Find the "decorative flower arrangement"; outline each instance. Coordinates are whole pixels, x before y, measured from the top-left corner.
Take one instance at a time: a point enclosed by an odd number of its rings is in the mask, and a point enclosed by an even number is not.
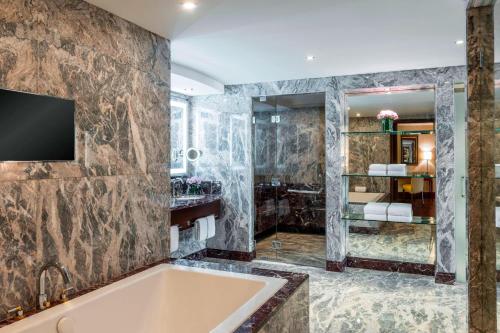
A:
[[[381,121],[382,129],[383,132],[391,132],[393,129],[393,123],[394,121],[399,119],[399,117],[397,113],[391,110],[383,110],[378,113],[377,118],[377,119]]]
[[[197,176],[193,176],[193,177],[188,178],[186,181],[187,184],[192,185],[196,184],[199,185],[202,183],[202,178],[201,178]]]
[[[188,185],[188,194],[193,195],[201,194],[201,184],[203,180],[201,178],[197,176],[194,176],[187,179],[186,182]]]
[[[395,112],[391,110],[383,110],[378,113],[377,118],[379,120],[387,119],[398,120],[399,118],[398,114]]]

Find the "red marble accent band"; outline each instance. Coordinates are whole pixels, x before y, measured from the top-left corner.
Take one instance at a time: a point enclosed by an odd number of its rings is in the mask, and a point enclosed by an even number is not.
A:
[[[414,263],[386,260],[352,257],[351,257],[347,257],[347,266],[350,267],[394,272],[404,273],[425,275],[434,276],[435,270],[435,265],[432,264]]]
[[[347,263],[347,259],[342,260],[344,261],[327,261],[326,264],[326,269],[327,271],[336,272],[344,272]]]
[[[448,273],[440,272],[436,272],[435,277],[435,282],[439,284],[445,284],[452,285],[455,283],[456,277],[455,273]]]
[[[232,260],[249,262],[256,258],[256,253],[255,251],[251,252],[229,251],[230,250],[207,249],[207,257],[214,258]]]

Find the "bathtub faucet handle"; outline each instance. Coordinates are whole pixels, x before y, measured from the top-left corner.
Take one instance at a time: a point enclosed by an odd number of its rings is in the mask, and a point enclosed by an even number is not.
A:
[[[7,313],[9,317],[13,315],[14,315],[14,318],[19,319],[25,318],[24,317],[24,312],[22,307],[20,306],[18,306],[14,308],[8,310]]]
[[[74,288],[70,286],[64,289],[63,290],[61,294],[60,299],[62,302],[66,302],[68,299],[69,292],[73,291]]]

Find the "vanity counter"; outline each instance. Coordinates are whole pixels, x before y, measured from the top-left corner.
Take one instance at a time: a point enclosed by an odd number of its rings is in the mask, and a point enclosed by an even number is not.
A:
[[[171,211],[171,225],[178,225],[182,231],[191,227],[193,222],[198,218],[204,217],[210,215],[214,215],[217,219],[221,214],[221,195],[205,195],[203,198],[190,200],[177,200],[172,203],[170,207]]]

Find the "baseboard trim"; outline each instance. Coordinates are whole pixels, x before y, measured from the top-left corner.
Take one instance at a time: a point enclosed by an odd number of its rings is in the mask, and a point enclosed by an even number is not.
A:
[[[355,257],[347,257],[347,267],[367,269],[382,271],[396,272],[403,273],[415,274],[431,276],[435,276],[435,265],[433,264],[413,263],[397,261],[374,259],[363,258]]]
[[[256,258],[256,251],[250,252],[233,251],[227,250],[211,249],[207,249],[207,257],[214,258],[231,260],[249,262]]]
[[[452,285],[455,283],[456,277],[455,273],[436,272],[435,277],[435,282],[439,284],[443,284]]]
[[[346,267],[347,262],[347,258],[346,258],[342,261],[326,261],[326,270],[332,272],[344,272]]]
[[[207,257],[207,249],[203,249],[188,255],[182,258],[182,259],[199,261],[202,260]]]

